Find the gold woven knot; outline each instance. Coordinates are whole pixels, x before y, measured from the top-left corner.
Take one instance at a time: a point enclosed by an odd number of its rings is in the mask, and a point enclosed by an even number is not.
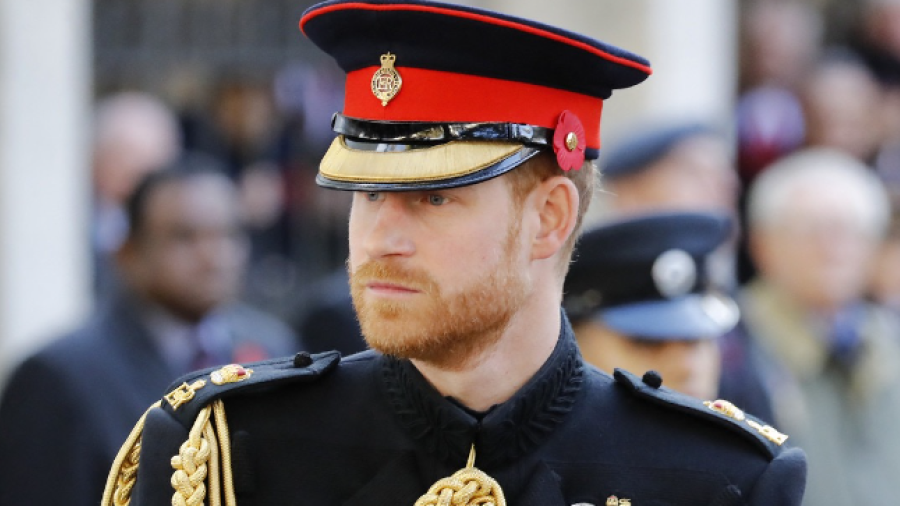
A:
[[[179,454],[171,458],[171,464],[175,471],[171,478],[171,484],[175,490],[172,501],[172,506],[201,506],[206,496],[206,489],[205,482],[208,470],[207,464],[212,450],[209,443],[202,433],[209,415],[209,410],[205,409],[200,415],[201,423],[196,423],[189,434],[189,438],[181,445]]]
[[[474,467],[475,448],[473,444],[466,468],[460,470],[449,477],[440,479],[429,488],[428,492],[419,498],[413,506],[506,506],[504,494],[498,482],[482,471]]]

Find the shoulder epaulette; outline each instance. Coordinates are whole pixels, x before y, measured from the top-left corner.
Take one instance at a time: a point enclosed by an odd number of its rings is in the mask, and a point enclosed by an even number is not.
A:
[[[245,365],[233,364],[196,371],[178,379],[167,389],[168,393],[162,398],[161,407],[186,426],[190,426],[203,408],[217,399],[240,392],[245,393],[264,390],[288,383],[315,381],[333,369],[341,359],[340,352],[332,351],[316,354],[301,352],[294,356],[249,363]]]
[[[641,378],[625,370],[615,369],[614,376],[616,382],[638,397],[660,405],[704,419],[725,427],[750,441],[771,459],[782,451],[782,446],[788,437],[764,422],[744,412],[726,400],[704,401],[661,387],[662,380],[659,374],[651,370]]]
[[[188,429],[187,439],[171,459],[172,468],[173,504],[203,504],[209,489],[211,506],[219,506],[223,496],[226,504],[236,504],[232,479],[229,434],[222,398],[228,395],[260,391],[289,383],[314,381],[335,368],[341,358],[338,352],[312,354],[300,352],[296,356],[251,363],[244,365],[234,364],[198,371],[179,378],[169,389],[168,393],[142,416],[120,449],[112,465],[101,502],[102,506],[128,505],[136,481],[140,458],[145,420],[154,409],[163,409]]]

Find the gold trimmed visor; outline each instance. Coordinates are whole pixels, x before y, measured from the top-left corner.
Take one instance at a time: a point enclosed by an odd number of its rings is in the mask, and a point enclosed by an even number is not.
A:
[[[517,166],[537,153],[538,149],[524,146],[521,142],[512,143],[492,141],[456,141],[435,145],[397,144],[351,140],[342,135],[335,139],[321,161],[317,180],[320,185],[339,189],[360,190],[379,188],[390,190],[421,189],[467,185],[496,176]],[[479,176],[482,171],[484,177],[469,177]]]

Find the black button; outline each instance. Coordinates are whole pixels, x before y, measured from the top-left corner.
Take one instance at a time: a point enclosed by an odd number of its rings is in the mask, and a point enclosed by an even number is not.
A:
[[[295,355],[294,360],[294,366],[298,368],[308,367],[313,361],[310,354],[305,351],[301,351]]]
[[[642,378],[643,383],[644,383],[652,388],[657,389],[662,385],[663,380],[661,376],[658,372],[654,370],[650,370],[645,373]]]

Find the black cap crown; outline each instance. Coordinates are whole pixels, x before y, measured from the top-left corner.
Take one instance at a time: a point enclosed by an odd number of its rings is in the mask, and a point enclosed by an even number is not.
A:
[[[731,220],[724,215],[680,212],[652,214],[615,222],[586,232],[577,246],[575,258],[565,282],[564,306],[573,320],[598,317],[608,326],[627,335],[655,339],[692,339],[718,336],[730,329],[736,322],[736,308],[730,298],[714,293],[708,279],[706,268],[707,258],[730,236]]]

